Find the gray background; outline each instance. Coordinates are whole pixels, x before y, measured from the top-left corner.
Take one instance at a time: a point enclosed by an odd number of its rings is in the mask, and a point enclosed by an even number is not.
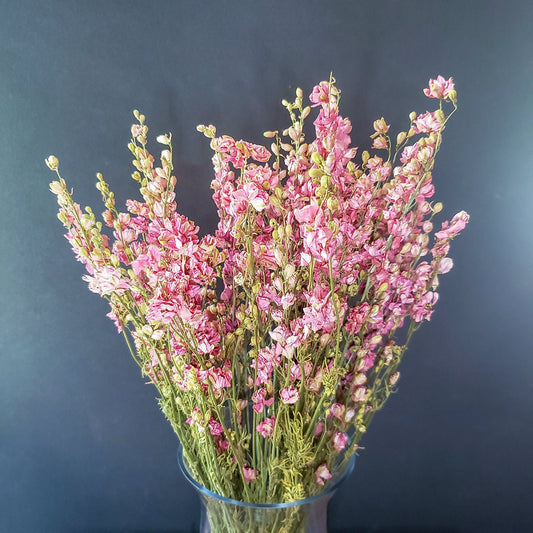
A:
[[[80,202],[101,212],[94,174],[102,170],[116,192],[119,204],[136,194],[127,146],[134,107],[146,114],[152,134],[173,131],[177,154],[179,208],[209,232],[214,228],[216,214],[210,199],[211,156],[207,140],[194,129],[198,123],[216,123],[219,132],[260,142],[262,130],[282,128],[288,121],[279,101],[292,98],[298,85],[307,93],[332,70],[343,93],[341,111],[352,119],[354,144],[367,147],[372,121],[382,116],[398,130],[406,125],[408,112],[430,106],[421,91],[430,76],[455,76],[460,109],[449,125],[435,173],[436,194],[450,216],[463,208],[471,214],[471,224],[451,248],[456,267],[441,280],[441,297],[432,320],[416,335],[403,366],[399,391],[371,425],[355,470],[331,504],[331,531],[390,532],[524,532],[533,530],[532,493],[532,267],[532,36],[532,1],[266,1],[262,2],[14,1],[0,1],[0,286],[0,532],[152,532],[193,531],[199,513],[198,501],[175,466],[176,439],[156,406],[153,389],[143,383],[121,339],[106,316],[107,304],[88,291],[56,217],[56,204],[47,187],[53,176],[42,162],[51,152],[60,158],[62,171]]]

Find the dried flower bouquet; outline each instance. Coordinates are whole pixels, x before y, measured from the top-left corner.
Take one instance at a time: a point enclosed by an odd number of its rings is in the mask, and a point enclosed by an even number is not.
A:
[[[102,222],[109,228],[109,237],[89,207],[82,211],[59,174],[57,158],[50,156],[46,164],[59,175],[50,186],[60,205],[59,216],[78,260],[86,266],[89,289],[109,300],[111,317],[124,335],[134,360],[158,390],[160,406],[177,434],[194,477],[212,491],[236,500],[267,503],[294,501],[320,492],[342,462],[355,452],[373,417],[391,394],[399,377],[398,366],[414,331],[431,316],[437,297],[438,277],[453,267],[448,252],[451,240],[466,226],[468,215],[461,211],[434,233],[432,219],[443,207],[433,199],[432,172],[447,121],[457,108],[453,79],[433,78],[424,93],[438,102],[438,110],[411,114],[409,128],[392,139],[385,119],[374,121],[373,154],[363,151],[358,165],[354,161],[357,149],[350,146],[351,122],[339,114],[339,92],[333,79],[319,83],[310,94],[310,106],[304,106],[302,91],[298,88],[294,102],[283,101],[292,121],[287,130],[266,132],[271,148],[217,134],[214,125],[197,127],[211,140],[215,176],[211,185],[220,220],[215,234],[199,238],[197,225],[177,212],[170,134],[156,137],[164,147],[158,163],[148,150],[145,117],[136,111],[130,147],[142,201],[128,200],[126,213],[117,211],[113,193],[100,173],[97,184],[105,205]],[[305,140],[304,119],[317,107],[313,140]]]

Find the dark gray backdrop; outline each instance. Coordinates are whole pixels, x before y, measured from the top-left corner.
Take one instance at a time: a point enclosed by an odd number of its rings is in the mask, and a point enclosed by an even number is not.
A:
[[[532,314],[532,121],[531,1],[266,1],[262,2],[16,1],[0,0],[0,236],[0,340],[0,532],[153,532],[192,531],[198,516],[198,501],[176,468],[176,440],[155,404],[154,391],[142,382],[122,340],[106,316],[108,305],[87,290],[56,217],[56,205],[47,185],[53,177],[42,162],[52,152],[60,158],[62,171],[81,203],[101,212],[94,176],[100,170],[109,178],[120,203],[135,194],[127,145],[134,107],[145,113],[153,134],[173,131],[177,154],[179,209],[211,232],[216,217],[210,198],[210,153],[206,139],[194,129],[198,123],[216,123],[219,132],[260,142],[262,130],[280,128],[288,121],[279,102],[301,86],[306,94],[332,70],[343,93],[341,108],[353,120],[355,145],[367,146],[372,120],[383,116],[397,129],[404,127],[409,111],[429,105],[421,91],[430,76],[455,76],[460,109],[450,124],[435,172],[437,194],[449,216],[464,208],[471,214],[471,224],[451,248],[456,268],[441,280],[441,297],[432,321],[416,335],[403,366],[399,391],[372,423],[354,473],[330,506],[332,531],[391,532],[524,532],[532,530],[532,395],[533,371],[530,329]]]

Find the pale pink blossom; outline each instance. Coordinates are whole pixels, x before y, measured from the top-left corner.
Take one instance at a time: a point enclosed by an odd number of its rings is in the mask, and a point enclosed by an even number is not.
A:
[[[329,407],[329,412],[330,416],[337,418],[342,421],[345,411],[345,406],[339,403],[334,403]]]
[[[266,388],[259,388],[254,392],[252,396],[253,408],[256,412],[261,413],[265,407],[268,407],[273,404],[274,398],[266,399],[267,392]]]
[[[442,228],[440,232],[435,233],[435,238],[441,240],[448,239],[452,238],[465,228],[469,220],[469,215],[465,211],[461,211],[454,216],[450,222],[447,221],[442,224]]]
[[[190,417],[186,419],[186,423],[192,425],[196,427],[198,431],[202,433],[205,432],[205,427],[202,419],[202,415],[201,411],[199,407],[194,407]]]
[[[454,90],[454,84],[452,76],[447,81],[442,75],[438,75],[436,79],[429,79],[429,87],[424,89],[424,93],[427,97],[434,98],[443,99],[447,99],[451,91]]]
[[[381,119],[374,121],[373,126],[376,133],[384,135],[385,134],[389,131],[390,127],[390,125],[386,124],[386,120],[382,117]]]
[[[383,136],[379,136],[375,138],[373,142],[372,147],[376,149],[388,149],[389,145],[387,139]]]
[[[315,472],[316,480],[318,484],[323,485],[325,484],[323,483],[332,477],[332,476],[328,468],[326,463],[320,465]]]
[[[417,133],[425,133],[438,132],[442,128],[442,124],[434,112],[427,112],[418,116],[413,123],[413,130]]]
[[[293,386],[290,386],[285,388],[280,391],[280,397],[282,402],[286,404],[293,404],[299,401],[300,396],[299,392],[297,388]]]
[[[273,417],[266,418],[255,427],[259,434],[265,438],[272,436],[274,432],[274,428],[276,417],[272,416]]]
[[[83,276],[83,279],[88,282],[90,290],[102,296],[114,293],[120,295],[130,289],[131,285],[129,281],[122,276],[120,270],[114,267],[106,266],[99,270],[94,272],[93,276]]]
[[[453,267],[453,261],[450,257],[447,257],[443,258],[439,261],[438,272],[440,274],[444,274],[450,271]]]
[[[333,444],[334,448],[338,451],[342,451],[345,448],[348,438],[346,434],[337,432],[333,437]]]
[[[317,214],[319,210],[318,204],[314,203],[306,206],[299,209],[294,209],[294,215],[297,221],[301,223],[310,223],[314,221]]]

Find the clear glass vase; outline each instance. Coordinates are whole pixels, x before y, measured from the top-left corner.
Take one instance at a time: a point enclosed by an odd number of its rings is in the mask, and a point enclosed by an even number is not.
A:
[[[239,501],[223,497],[209,490],[197,482],[190,473],[180,448],[178,452],[178,461],[183,475],[196,490],[201,500],[201,515],[199,533],[327,533],[327,510],[329,502],[339,486],[353,471],[356,456],[352,456],[343,469],[334,476],[322,492],[314,496],[301,500],[291,502],[274,504],[258,504]]]

